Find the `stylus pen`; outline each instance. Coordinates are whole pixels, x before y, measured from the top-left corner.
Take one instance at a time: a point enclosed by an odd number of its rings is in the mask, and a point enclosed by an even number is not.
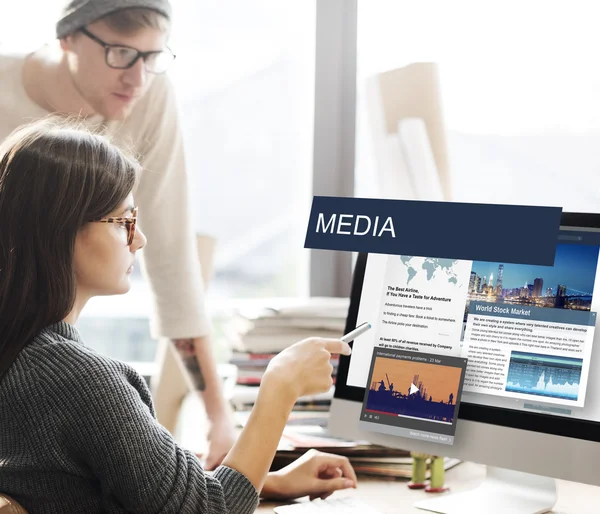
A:
[[[359,336],[371,328],[371,324],[366,322],[365,322],[350,332],[341,337],[341,341],[348,343],[352,341]]]

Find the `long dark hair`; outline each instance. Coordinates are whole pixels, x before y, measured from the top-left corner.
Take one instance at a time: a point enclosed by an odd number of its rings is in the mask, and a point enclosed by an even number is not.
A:
[[[140,165],[103,137],[82,129],[76,121],[49,117],[16,130],[0,144],[0,380],[23,348],[44,328],[65,318],[72,309],[75,301],[76,284],[73,260],[75,241],[78,232],[86,223],[108,215],[122,203],[133,189]]]

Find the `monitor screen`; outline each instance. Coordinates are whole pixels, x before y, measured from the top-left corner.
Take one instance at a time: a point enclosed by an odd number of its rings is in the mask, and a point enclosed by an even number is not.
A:
[[[364,322],[370,322],[374,328],[353,341],[353,355],[340,358],[335,397],[363,402],[367,388],[386,390],[385,381],[378,386],[373,375],[374,349],[379,349],[467,359],[458,418],[600,442],[600,351],[594,349],[600,337],[596,328],[596,316],[600,302],[600,215],[563,213],[554,266],[539,266],[430,257],[374,254],[359,254],[355,267],[347,331]],[[488,234],[472,234],[483,243],[495,234],[491,228]]]

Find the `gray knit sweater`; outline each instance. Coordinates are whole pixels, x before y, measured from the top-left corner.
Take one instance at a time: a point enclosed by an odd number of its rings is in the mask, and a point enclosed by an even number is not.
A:
[[[244,475],[221,465],[211,477],[205,473],[196,455],[177,446],[170,433],[156,421],[150,393],[143,379],[129,365],[100,355],[83,344],[76,328],[62,321],[46,329],[22,351],[0,384],[0,491],[14,497],[31,513],[158,513],[252,513],[258,505],[258,493]]]

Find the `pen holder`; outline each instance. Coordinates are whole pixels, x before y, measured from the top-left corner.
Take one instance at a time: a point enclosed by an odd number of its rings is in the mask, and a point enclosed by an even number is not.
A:
[[[411,480],[408,484],[409,489],[423,489],[427,487],[426,477],[427,465],[427,461],[430,456],[428,454],[415,452],[411,452],[412,462],[412,475]]]
[[[430,493],[438,493],[447,491],[449,488],[444,485],[444,476],[445,472],[444,467],[444,458],[437,456],[432,456],[430,466],[430,480],[429,485],[425,488],[425,492]]]
[[[408,484],[409,489],[425,489],[425,492],[432,493],[437,493],[447,491],[448,487],[444,485],[444,458],[423,453],[415,452],[411,452],[411,456],[413,460],[412,465],[412,475],[411,480]],[[430,482],[426,481],[427,467],[427,463],[430,459]]]

